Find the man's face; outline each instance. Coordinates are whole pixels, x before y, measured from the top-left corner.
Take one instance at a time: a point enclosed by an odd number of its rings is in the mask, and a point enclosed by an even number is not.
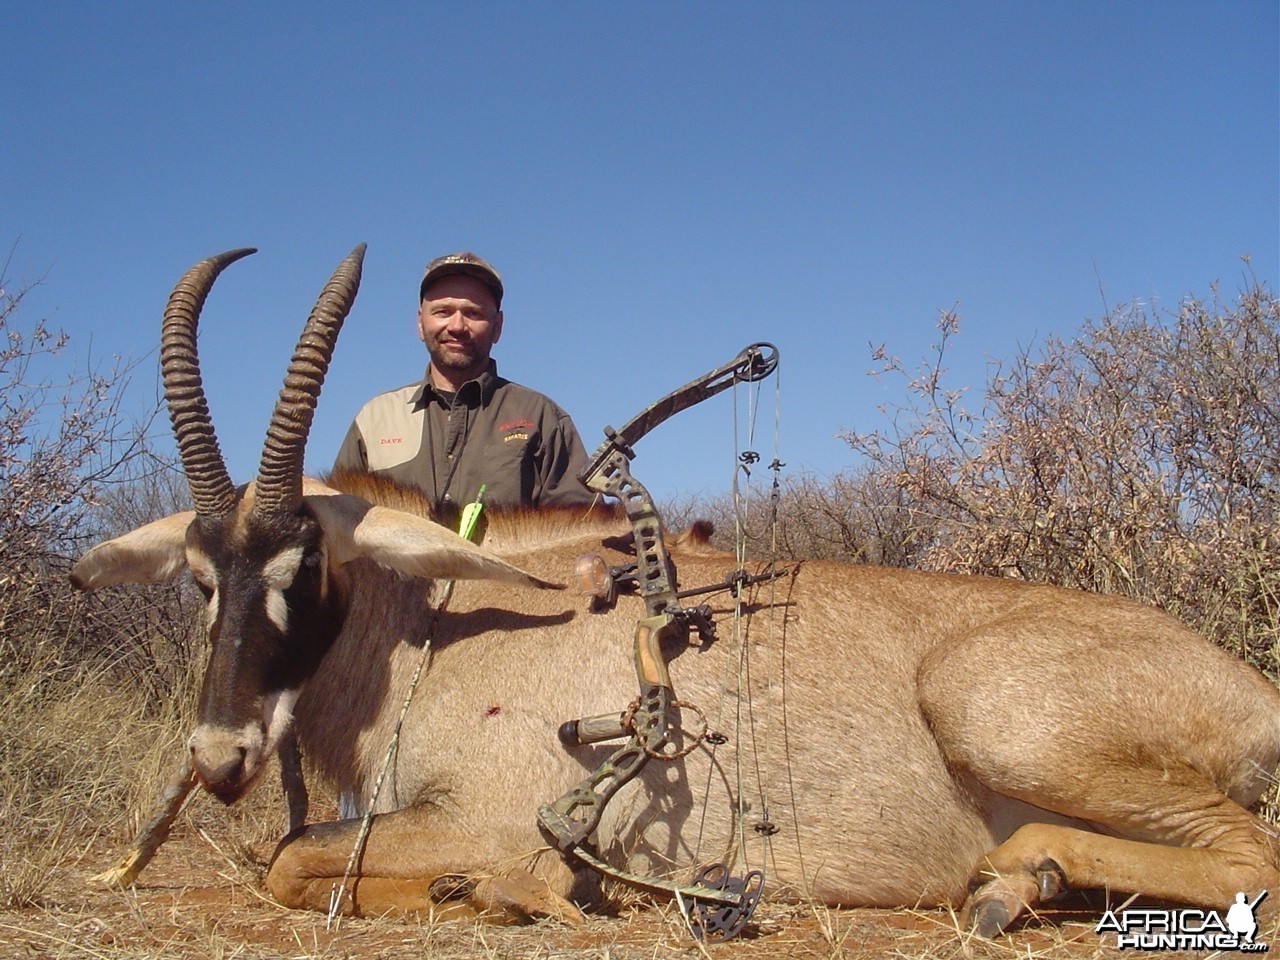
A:
[[[433,366],[450,377],[465,376],[468,380],[487,369],[491,347],[500,339],[503,317],[491,293],[479,280],[465,275],[453,275],[442,278],[431,285],[420,304],[418,316],[418,331],[429,352]]]

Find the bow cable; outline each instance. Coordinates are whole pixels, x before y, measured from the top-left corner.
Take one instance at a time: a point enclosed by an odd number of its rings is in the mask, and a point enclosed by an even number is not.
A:
[[[744,629],[746,600],[740,586],[735,591],[731,649],[726,659],[716,720],[717,728],[723,729],[726,709],[725,700],[732,688],[736,695],[733,722],[737,745],[734,768],[737,844],[747,868],[751,867],[747,829],[749,772],[744,755],[745,741],[750,740],[756,792],[760,800],[760,817],[751,827],[762,838],[761,871],[767,864],[772,835],[779,829],[769,816],[770,805],[765,773],[772,768],[775,741],[773,717],[775,696],[774,655],[776,640],[776,578],[770,577],[769,616],[765,646],[764,684],[766,695],[763,722],[764,737],[758,736],[752,678],[748,620]],[[753,529],[751,467],[762,459],[754,448],[762,392],[747,385],[745,403],[741,403],[735,382],[733,405],[734,452],[732,493],[735,557],[739,571],[745,571],[749,544],[767,539],[767,569],[773,570],[778,558],[778,510],[780,494],[779,472],[784,465],[778,457],[780,442],[780,377],[774,386],[773,458],[769,465],[772,481],[764,529]],[[695,850],[695,861],[700,857],[718,743],[712,739],[710,747],[711,758]],[[741,447],[740,405],[746,407],[746,450]],[[788,754],[783,712],[783,754]],[[778,700],[784,710],[785,692],[779,691]],[[785,650],[780,656],[785,667]]]

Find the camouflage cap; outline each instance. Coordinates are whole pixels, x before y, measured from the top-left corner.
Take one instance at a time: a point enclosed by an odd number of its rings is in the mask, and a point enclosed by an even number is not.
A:
[[[481,282],[494,296],[497,305],[500,309],[503,295],[503,285],[500,275],[490,264],[471,252],[458,252],[434,259],[427,265],[420,287],[420,302],[424,297],[429,286],[444,277],[459,274],[473,277]]]

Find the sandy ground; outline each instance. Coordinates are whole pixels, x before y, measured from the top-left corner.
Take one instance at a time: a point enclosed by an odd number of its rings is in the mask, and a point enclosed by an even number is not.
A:
[[[347,919],[328,931],[323,915],[286,911],[272,902],[260,883],[273,844],[234,849],[234,836],[180,821],[172,836],[132,890],[114,891],[93,887],[89,877],[111,863],[121,848],[101,838],[65,857],[36,904],[0,912],[0,956],[20,958],[294,958],[516,958],[636,960],[666,957],[757,958],[907,958],[1122,957],[1112,939],[1094,933],[1104,900],[1079,897],[1027,921],[997,942],[982,941],[958,931],[955,918],[945,911],[838,910],[763,902],[742,937],[727,943],[698,943],[686,932],[679,911],[671,904],[642,905],[621,910],[617,916],[596,916],[579,929],[548,923],[524,927],[499,927],[460,922],[412,923],[389,920]]]

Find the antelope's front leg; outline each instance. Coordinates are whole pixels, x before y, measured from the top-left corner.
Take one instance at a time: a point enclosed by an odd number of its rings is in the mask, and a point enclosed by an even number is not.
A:
[[[549,877],[537,876],[525,864],[540,857],[537,851],[516,859],[447,830],[442,832],[441,816],[435,810],[411,808],[374,817],[359,867],[347,881],[339,911],[346,915],[373,916],[391,915],[416,919],[482,919],[500,923],[520,923],[549,917],[576,925],[585,919],[579,909],[565,898],[573,881],[569,869],[543,855],[539,867]],[[285,907],[328,912],[336,888],[341,884],[360,829],[360,819],[311,825],[282,839],[272,859],[266,882],[273,896]]]

